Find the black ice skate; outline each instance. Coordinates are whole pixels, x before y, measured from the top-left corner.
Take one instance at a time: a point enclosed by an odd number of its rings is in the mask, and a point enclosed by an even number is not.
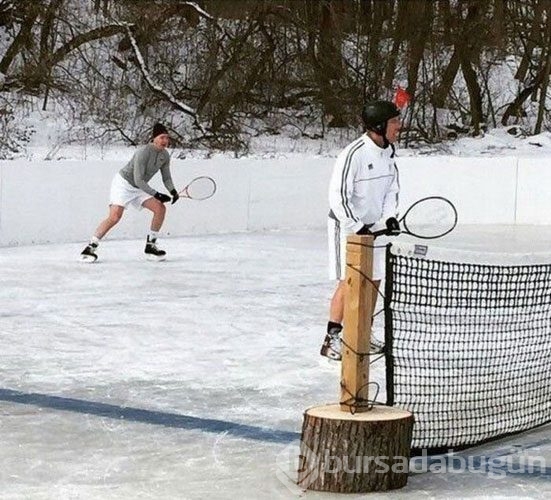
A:
[[[148,235],[144,252],[147,256],[148,260],[161,261],[165,260],[166,256],[166,251],[159,249],[156,245],[156,239],[154,238],[150,239]]]
[[[94,243],[90,242],[81,253],[80,256],[80,261],[83,262],[88,263],[92,263],[96,261],[98,257],[96,253],[98,245],[97,243]]]

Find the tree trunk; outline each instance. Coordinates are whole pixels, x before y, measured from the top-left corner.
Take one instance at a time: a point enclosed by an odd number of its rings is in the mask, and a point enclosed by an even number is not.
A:
[[[413,415],[407,411],[385,406],[375,406],[368,412],[353,414],[341,411],[339,405],[329,405],[307,409],[304,415],[299,457],[298,486],[311,490],[344,493],[361,493],[396,489],[405,486],[408,478],[410,451],[413,423]]]
[[[384,69],[383,84],[383,89],[389,89],[393,87],[398,57],[402,44],[406,37],[407,33],[408,18],[407,5],[403,0],[397,2],[396,10],[397,8],[396,19],[394,29],[392,48],[388,57],[387,58]]]
[[[478,135],[480,132],[480,125],[483,120],[481,90],[477,80],[477,76],[471,62],[465,54],[461,54],[461,67],[468,90],[470,101],[470,109],[474,135]]]
[[[525,47],[522,58],[514,78],[522,82],[525,80],[531,65],[531,61],[534,49],[538,46],[538,41],[541,41],[540,34],[541,25],[538,21],[543,17],[544,2],[536,2],[533,17],[533,21],[530,22],[530,32],[527,36],[525,32],[520,34],[520,37],[525,36]],[[520,24],[521,20],[517,20],[517,25],[522,25]]]
[[[432,2],[420,1],[415,1],[410,3],[409,8],[412,15],[412,20],[416,27],[415,33],[410,40],[408,53],[407,74],[408,83],[407,84],[407,90],[410,95],[415,95],[418,79],[419,67],[423,58],[425,48],[431,32],[434,13],[434,7]]]
[[[457,49],[456,51],[455,49],[442,75],[440,83],[433,95],[433,103],[436,108],[443,108],[445,104],[446,99],[450,92],[460,66],[460,60]]]
[[[480,134],[480,125],[483,120],[482,101],[481,89],[477,79],[477,74],[472,64],[479,59],[480,49],[480,41],[482,30],[486,29],[483,19],[485,12],[484,10],[485,6],[481,5],[474,1],[470,0],[468,3],[468,12],[462,24],[462,28],[456,41],[456,50],[458,51],[461,68],[467,87],[469,93],[471,117],[475,135]]]
[[[27,17],[22,21],[20,29],[11,44],[6,51],[0,63],[0,73],[7,74],[10,66],[16,57],[32,40],[32,30],[40,12],[38,8],[31,9]]]
[[[502,125],[506,126],[510,117],[520,117],[525,115],[522,109],[523,103],[532,95],[536,92],[544,79],[545,73],[545,67],[537,74],[532,84],[523,89],[510,105],[508,106],[503,115],[501,121]]]
[[[539,102],[537,119],[534,131],[535,135],[541,133],[544,116],[548,85],[549,87],[549,82],[551,70],[551,51],[550,47],[551,39],[551,20],[548,15],[551,15],[551,7],[547,8],[546,31],[546,48],[544,51],[544,56],[542,57],[543,69],[543,74],[540,92],[540,100]]]
[[[320,90],[320,95],[326,116],[331,116],[328,127],[345,127],[347,123],[343,113],[344,107],[338,96],[339,81],[343,73],[343,61],[341,49],[342,42],[340,20],[337,16],[335,10],[337,6],[333,0],[324,0],[320,4],[319,44],[315,59],[316,76]]]

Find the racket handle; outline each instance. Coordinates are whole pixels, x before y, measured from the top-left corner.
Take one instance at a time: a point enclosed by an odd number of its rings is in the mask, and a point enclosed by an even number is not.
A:
[[[368,235],[376,237],[387,233],[387,229],[378,230],[376,231],[372,231],[371,228],[374,224],[368,224],[370,225],[365,225],[361,228],[354,234],[361,235]]]
[[[386,235],[388,230],[386,229],[380,229],[382,230],[374,231],[371,234],[375,237],[381,236],[382,235]]]
[[[397,219],[393,217],[391,217],[386,220],[385,225],[386,223],[386,228],[372,232],[373,236],[375,237],[383,235],[396,236],[402,232],[399,223]]]
[[[372,228],[373,224],[367,225],[364,224],[356,233],[358,235],[372,235],[371,226]]]

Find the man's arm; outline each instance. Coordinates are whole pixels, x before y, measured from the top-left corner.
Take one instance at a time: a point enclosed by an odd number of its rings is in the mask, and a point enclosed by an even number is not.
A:
[[[145,180],[145,173],[147,164],[151,153],[147,147],[144,147],[136,152],[133,159],[133,164],[134,180],[136,187],[151,195],[151,196],[155,196],[156,190],[151,187]]]
[[[339,155],[336,161],[332,176],[330,181],[329,194],[329,203],[331,210],[335,216],[341,223],[347,232],[355,233],[363,228],[364,224],[356,214],[356,210],[352,202],[352,198],[354,190],[354,180],[358,165],[358,156],[357,151],[360,147],[352,148],[345,154]]]
[[[382,218],[385,222],[389,218],[393,217],[397,217],[398,212],[399,190],[400,189],[399,182],[399,175],[398,170],[394,162],[394,173],[392,182],[385,196],[382,213]]]
[[[162,167],[160,168],[161,172],[163,183],[169,192],[175,191],[175,189],[171,175],[170,168],[170,157],[165,150],[165,155]]]
[[[372,225],[371,231],[380,234],[389,229],[387,222],[390,219],[396,219],[398,212],[399,180],[398,171],[395,162],[394,164],[393,169],[393,177],[390,185],[384,196],[381,211],[381,218]]]

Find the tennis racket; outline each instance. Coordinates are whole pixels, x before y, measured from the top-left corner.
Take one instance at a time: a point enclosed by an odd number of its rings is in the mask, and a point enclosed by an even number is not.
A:
[[[456,227],[458,220],[458,214],[456,208],[450,200],[440,196],[429,196],[421,199],[412,204],[398,221],[400,226],[400,233],[404,234],[408,234],[421,239],[434,239],[442,237],[448,234]],[[376,236],[386,234],[386,229],[372,233]]]
[[[216,182],[211,177],[205,176],[201,176],[195,178],[182,189],[179,193],[180,197],[187,198],[194,200],[204,200],[210,198],[215,194],[217,187]]]

